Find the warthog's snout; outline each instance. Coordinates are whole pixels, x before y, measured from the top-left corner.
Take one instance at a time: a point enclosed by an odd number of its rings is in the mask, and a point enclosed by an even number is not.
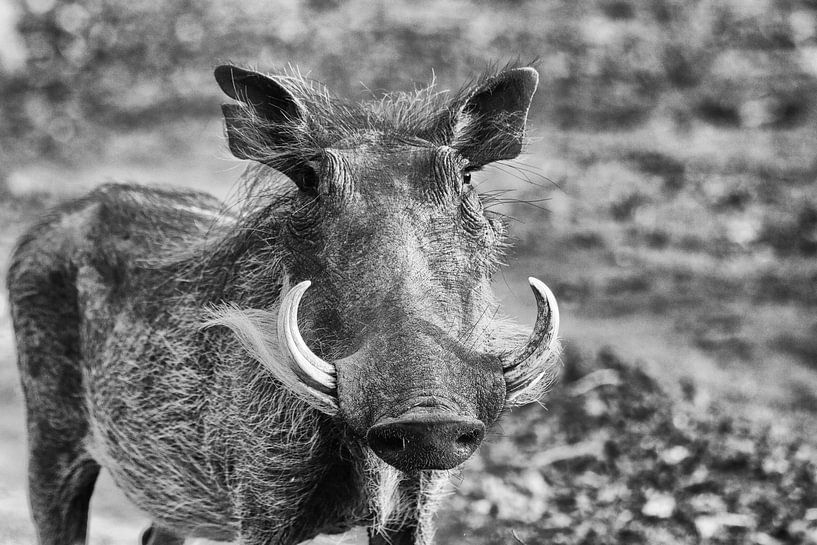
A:
[[[367,434],[367,440],[370,447],[382,460],[403,471],[411,471],[423,469],[450,469],[462,463],[472,455],[484,438],[485,425],[477,419],[446,415],[413,414],[385,420],[371,427]]]

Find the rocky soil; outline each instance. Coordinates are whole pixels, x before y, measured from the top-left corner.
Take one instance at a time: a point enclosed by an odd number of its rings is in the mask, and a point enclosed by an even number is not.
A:
[[[502,429],[481,451],[480,460],[469,466],[441,519],[440,543],[495,544],[499,543],[538,544],[681,544],[692,543],[773,545],[817,543],[817,448],[801,431],[782,426],[761,426],[723,412],[715,406],[704,412],[695,405],[696,390],[691,383],[681,384],[682,398],[676,400],[640,369],[622,361],[611,351],[601,351],[593,361],[571,361],[563,384],[555,389],[546,407],[528,406],[505,419]]]

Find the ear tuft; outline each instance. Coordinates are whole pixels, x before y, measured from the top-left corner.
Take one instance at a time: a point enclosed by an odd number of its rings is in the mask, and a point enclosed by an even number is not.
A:
[[[223,104],[221,107],[225,122],[225,128],[228,144],[231,152],[236,158],[243,159],[253,159],[260,156],[257,149],[257,143],[263,139],[251,137],[259,132],[253,129],[244,112],[242,106],[234,104]]]

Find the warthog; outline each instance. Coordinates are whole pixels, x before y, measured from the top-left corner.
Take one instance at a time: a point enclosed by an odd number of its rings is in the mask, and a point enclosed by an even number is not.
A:
[[[103,186],[83,198],[56,208],[22,237],[13,255],[8,282],[28,419],[30,501],[41,545],[84,543],[90,497],[100,468],[105,467],[125,494],[154,520],[142,537],[143,544],[179,544],[189,535],[253,545],[296,543],[317,535],[367,526],[371,543],[430,544],[435,503],[450,471],[471,456],[504,408],[538,399],[553,375],[558,315],[552,294],[540,281],[530,279],[539,309],[533,333],[528,335],[501,318],[489,284],[506,244],[502,218],[484,210],[470,174],[491,162],[515,158],[521,152],[526,115],[539,77],[531,67],[518,67],[485,76],[452,96],[427,90],[354,105],[335,98],[296,74],[268,76],[229,65],[215,70],[216,82],[235,103],[223,106],[229,148],[236,157],[251,160],[238,204],[230,208],[199,192],[118,185]]]

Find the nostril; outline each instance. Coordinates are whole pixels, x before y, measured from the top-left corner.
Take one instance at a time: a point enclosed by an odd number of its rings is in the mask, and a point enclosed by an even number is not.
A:
[[[406,438],[402,434],[396,433],[389,433],[390,430],[387,429],[383,430],[371,430],[368,435],[369,446],[377,452],[385,452],[398,453],[405,450],[407,446]]]
[[[482,425],[478,426],[475,426],[470,429],[462,430],[457,437],[455,443],[460,447],[472,447],[480,443],[483,437],[484,429]]]

